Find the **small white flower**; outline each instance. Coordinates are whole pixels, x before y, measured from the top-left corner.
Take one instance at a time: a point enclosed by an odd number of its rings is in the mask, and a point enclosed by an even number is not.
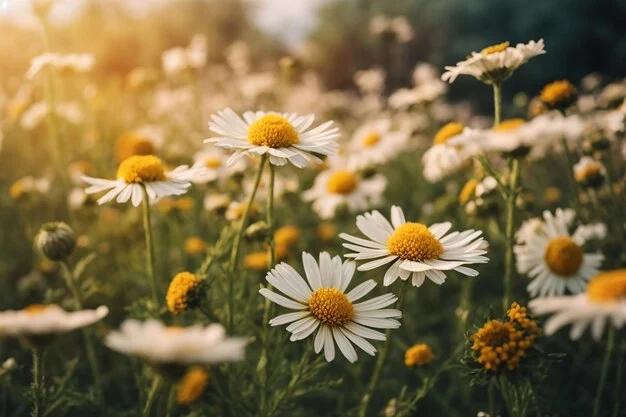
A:
[[[103,204],[114,199],[119,203],[124,203],[130,200],[135,207],[140,205],[144,197],[144,190],[151,202],[157,201],[162,197],[185,194],[190,186],[193,179],[203,174],[205,168],[190,168],[185,165],[180,166],[171,171],[166,171],[164,166],[160,159],[151,155],[138,155],[126,159],[119,166],[116,180],[103,179],[83,176],[82,180],[91,185],[84,191],[88,194],[92,194],[107,191],[105,195],[98,200],[98,204]]]
[[[81,72],[83,73],[91,71],[95,63],[94,55],[85,53],[80,54],[76,53],[67,54],[49,53],[45,53],[32,58],[30,67],[25,76],[28,80],[32,80],[41,72],[48,69],[53,69],[62,72],[66,71]]]
[[[394,158],[406,149],[409,137],[407,133],[400,131],[395,131],[391,130],[391,121],[387,118],[378,120],[367,122],[356,130],[348,146],[348,150],[347,163],[348,167],[355,169],[361,169],[369,166],[383,164]]]
[[[344,248],[356,251],[345,256],[357,260],[370,260],[357,268],[361,271],[368,271],[392,263],[384,275],[383,285],[389,286],[399,278],[406,280],[411,276],[413,286],[420,287],[427,278],[440,286],[446,279],[445,271],[453,270],[467,276],[477,276],[479,272],[464,265],[489,262],[486,255],[487,242],[481,237],[482,231],[471,230],[446,234],[452,226],[449,222],[432,224],[429,228],[423,224],[406,221],[402,209],[396,206],[391,207],[391,223],[377,210],[357,217],[357,227],[369,239],[364,239],[343,233],[339,236],[350,243],[343,243]]]
[[[580,226],[571,236],[568,229],[568,218],[563,211],[557,210],[556,216],[545,210],[543,224],[535,224],[535,230],[525,230],[522,235],[518,235],[518,241],[523,238],[523,244],[515,246],[518,272],[527,275],[533,279],[526,288],[532,297],[541,296],[554,296],[564,294],[566,289],[570,292],[575,294],[584,291],[586,283],[591,277],[597,273],[604,257],[601,253],[584,253],[583,248],[589,230]]]
[[[228,208],[231,203],[231,198],[227,194],[219,193],[210,193],[205,196],[204,201],[204,206],[205,210],[212,212],[216,211],[225,210]]]
[[[620,329],[626,322],[626,269],[620,269],[601,273],[590,280],[585,292],[577,295],[542,298],[538,298],[530,301],[529,305],[535,314],[539,315],[554,313],[546,322],[542,330],[548,335],[553,334],[565,325],[572,324],[569,335],[571,339],[579,339],[587,327],[591,326],[591,334],[595,340],[600,340],[608,319],[615,328]]]
[[[445,177],[454,173],[466,166],[471,156],[475,153],[474,149],[476,141],[475,138],[482,135],[481,131],[468,128],[458,123],[449,123],[441,128],[435,137],[432,147],[427,150],[422,157],[424,178],[428,181],[432,183],[438,182]]]
[[[303,201],[312,202],[313,208],[321,218],[326,219],[333,217],[338,208],[345,207],[352,213],[368,209],[380,205],[382,201],[382,195],[387,185],[387,180],[381,173],[365,178],[354,170],[346,169],[328,169],[318,174],[311,189],[305,191],[302,195]]]
[[[350,261],[342,262],[339,256],[332,258],[326,251],[319,254],[319,263],[308,253],[302,254],[306,280],[294,269],[286,263],[277,264],[266,276],[268,282],[287,297],[265,288],[259,291],[265,298],[294,312],[280,315],[270,320],[270,325],[275,326],[291,323],[286,329],[292,334],[289,340],[294,341],[305,339],[317,331],[314,340],[314,349],[317,354],[323,350],[326,360],[330,363],[335,357],[335,343],[349,362],[356,362],[358,357],[353,345],[357,346],[373,357],[377,349],[365,339],[385,341],[385,334],[371,328],[394,329],[400,327],[400,322],[395,320],[403,315],[400,310],[384,308],[397,301],[397,296],[389,293],[359,303],[355,303],[373,290],[376,284],[373,280],[366,281],[346,293],[355,272],[355,263]]]
[[[209,125],[211,131],[222,136],[206,139],[204,143],[214,143],[220,147],[236,150],[227,163],[234,164],[245,156],[269,154],[270,164],[281,166],[289,162],[301,169],[311,162],[322,163],[321,159],[311,154],[331,155],[337,152],[338,146],[335,139],[339,137],[338,128],[330,128],[333,122],[329,121],[311,129],[314,119],[314,115],[299,116],[295,114],[264,112],[244,112],[243,119],[230,109],[226,109],[211,116],[212,120]]]
[[[56,305],[32,305],[22,310],[16,311],[11,310],[0,312],[0,336],[41,336],[61,334],[80,328],[88,326],[106,317],[109,311],[106,306],[101,306],[94,310],[84,310],[73,312],[68,312]]]
[[[200,184],[211,182],[218,180],[224,180],[237,173],[243,172],[247,166],[246,161],[242,160],[231,166],[227,165],[229,155],[219,148],[208,148],[197,152],[194,156],[194,163],[192,168],[203,168],[203,174],[198,176],[191,181]]]
[[[219,324],[211,324],[205,327],[198,325],[187,327],[167,327],[161,322],[153,319],[143,322],[130,319],[123,322],[119,331],[115,331],[108,334],[105,340],[106,345],[110,348],[124,354],[140,357],[152,363],[165,364],[193,364],[198,363],[215,364],[242,360],[247,342],[245,338],[235,338],[227,337],[224,328]]]
[[[167,74],[174,75],[188,69],[194,69],[201,68],[206,64],[207,58],[207,38],[201,35],[195,35],[192,39],[188,47],[175,47],[163,52],[161,56],[162,65],[164,70]]]
[[[573,167],[574,174],[576,181],[582,184],[593,186],[600,185],[603,181],[606,175],[606,169],[602,163],[589,156],[583,156]]]
[[[372,68],[370,69],[357,71],[353,78],[354,82],[363,94],[380,94],[383,92],[385,85],[386,72],[380,68]]]

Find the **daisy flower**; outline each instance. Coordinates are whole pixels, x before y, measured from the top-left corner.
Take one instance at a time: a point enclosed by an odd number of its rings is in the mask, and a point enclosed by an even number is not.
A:
[[[470,129],[459,123],[452,122],[443,126],[437,133],[433,141],[433,145],[425,152],[422,158],[424,179],[432,183],[438,182],[445,177],[463,168],[471,156],[471,154],[468,150],[466,144],[474,143],[473,138],[477,135],[479,131]]]
[[[75,72],[87,72],[91,71],[95,63],[95,59],[92,54],[84,53],[80,54],[76,53],[67,54],[49,53],[48,52],[37,56],[32,59],[30,67],[24,76],[29,80],[33,80],[40,73],[48,69],[54,69],[62,73]]]
[[[368,166],[382,164],[394,158],[405,149],[409,138],[408,134],[404,132],[391,130],[391,121],[388,119],[381,119],[366,123],[356,130],[348,146],[351,155],[348,159],[348,166],[355,169],[361,169]]]
[[[606,174],[606,169],[602,163],[589,156],[583,156],[573,167],[574,175],[577,182],[585,186],[596,188],[603,184]]]
[[[0,336],[10,336],[32,338],[62,334],[80,328],[88,326],[106,317],[109,311],[106,306],[101,306],[94,310],[84,310],[72,312],[68,312],[56,305],[45,305],[35,304],[27,307],[22,310],[16,311],[11,310],[0,312]]]
[[[377,285],[373,280],[366,281],[346,293],[355,271],[355,264],[349,260],[342,263],[339,255],[332,258],[326,251],[319,254],[319,263],[308,253],[302,254],[306,280],[292,267],[284,263],[276,265],[266,276],[268,282],[287,297],[265,288],[260,289],[260,294],[271,301],[296,312],[279,315],[270,321],[270,326],[276,326],[291,323],[287,328],[291,335],[290,340],[295,341],[307,338],[317,330],[314,341],[314,349],[317,354],[323,350],[328,363],[335,358],[335,343],[349,362],[355,362],[358,358],[353,344],[373,356],[377,350],[366,339],[385,341],[385,334],[371,328],[388,329],[400,328],[400,322],[394,319],[402,317],[400,310],[384,308],[398,301],[397,297],[390,293],[357,303]]]
[[[97,201],[100,205],[115,199],[119,203],[124,203],[130,200],[135,207],[140,205],[144,197],[144,190],[151,202],[167,196],[184,194],[190,186],[192,180],[203,173],[203,168],[189,168],[185,165],[180,166],[171,171],[166,171],[165,167],[160,159],[151,155],[137,155],[126,159],[119,166],[116,180],[101,179],[85,176],[81,179],[92,186],[85,189],[86,193],[91,194],[107,191],[108,192]]]
[[[480,52],[472,52],[470,56],[463,61],[458,62],[455,66],[445,66],[446,71],[442,76],[442,81],[454,82],[459,75],[470,75],[487,84],[499,84],[510,76],[521,66],[526,63],[532,58],[545,53],[543,38],[538,41],[531,41],[527,44],[518,43],[515,47],[511,47],[509,42],[505,42],[482,49]]]
[[[384,275],[383,286],[389,286],[399,278],[406,280],[411,277],[413,286],[420,287],[427,277],[436,284],[442,284],[446,278],[445,271],[453,270],[467,276],[477,276],[479,272],[464,265],[489,262],[485,255],[488,244],[481,236],[482,231],[471,230],[446,234],[452,226],[449,222],[432,224],[429,228],[424,224],[406,221],[402,209],[396,205],[391,207],[391,223],[377,210],[357,217],[356,225],[368,240],[343,233],[339,236],[348,242],[343,244],[345,248],[356,251],[345,256],[357,260],[371,260],[359,266],[358,271],[368,271],[392,263]]]
[[[354,170],[346,169],[329,169],[318,174],[311,189],[305,191],[302,195],[303,201],[312,202],[312,206],[321,218],[326,219],[332,218],[340,207],[347,207],[349,212],[357,212],[382,204],[382,195],[387,185],[387,180],[381,173],[365,178]]]
[[[626,268],[599,273],[589,281],[585,292],[577,295],[531,299],[529,305],[535,314],[541,315],[554,313],[545,323],[544,330],[547,335],[551,335],[567,324],[572,324],[570,331],[570,338],[575,340],[580,338],[587,327],[591,325],[591,334],[595,340],[599,340],[602,336],[607,320],[611,322],[615,328],[620,329],[626,322]]]
[[[567,217],[563,211],[557,210],[556,216],[545,210],[543,224],[535,226],[534,230],[524,231],[524,243],[513,248],[516,254],[518,272],[533,278],[527,289],[532,297],[563,295],[566,289],[572,293],[579,293],[584,291],[586,282],[597,273],[604,257],[601,253],[585,253],[583,247],[589,234],[587,227],[579,227],[573,234],[569,234]]]
[[[254,112],[245,112],[242,118],[229,108],[211,116],[212,120],[209,124],[210,130],[221,137],[205,139],[205,143],[214,143],[220,147],[236,150],[227,163],[233,164],[247,156],[268,154],[270,161],[273,165],[284,166],[288,161],[297,167],[304,168],[310,161],[320,163],[321,159],[311,154],[331,155],[337,152],[338,146],[335,140],[339,135],[337,127],[331,128],[333,122],[329,121],[320,125],[313,129],[309,129],[314,120],[314,115],[299,116],[295,114],[267,112],[260,111]]]
[[[151,125],[146,125],[127,132],[118,137],[115,143],[115,155],[118,162],[122,162],[126,159],[136,155],[154,155],[163,146],[165,139],[163,130],[157,126]]]
[[[228,166],[227,162],[229,155],[225,153],[222,149],[216,148],[202,149],[194,155],[194,161],[193,168],[203,168],[203,174],[198,176],[192,180],[192,182],[201,184],[211,182],[218,180],[224,180],[237,173],[243,172],[247,166],[246,162],[242,160],[232,166]]]
[[[237,361],[243,359],[245,346],[248,342],[243,338],[235,338],[227,337],[224,328],[219,324],[211,324],[205,327],[198,325],[187,327],[167,327],[162,322],[152,319],[143,322],[131,319],[123,321],[119,331],[114,331],[108,334],[104,343],[111,349],[124,354],[140,357],[152,363],[167,364],[187,364],[206,363],[210,364]]]

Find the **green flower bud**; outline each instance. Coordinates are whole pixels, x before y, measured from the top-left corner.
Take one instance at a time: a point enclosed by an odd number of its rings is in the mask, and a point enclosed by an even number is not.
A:
[[[59,261],[67,259],[74,251],[76,244],[76,239],[74,231],[66,224],[62,222],[51,222],[43,224],[35,238],[35,246],[44,256],[53,261]]]

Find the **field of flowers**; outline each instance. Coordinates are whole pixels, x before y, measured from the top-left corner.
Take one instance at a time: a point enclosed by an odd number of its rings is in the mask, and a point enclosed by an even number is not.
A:
[[[177,47],[160,51],[160,66],[139,66],[116,78],[94,76],[97,59],[89,50],[59,52],[48,17],[55,0],[33,0],[33,11],[42,30],[42,49],[17,80],[0,80],[0,363],[0,416],[286,417],[533,416],[626,417],[625,333],[626,313],[625,81],[607,82],[593,74],[574,85],[566,73],[538,91],[519,92],[511,102],[501,91],[517,91],[514,81],[551,51],[544,39],[518,39],[485,47],[442,69],[424,61],[410,69],[411,85],[398,86],[383,65],[355,72],[351,89],[331,90],[294,55],[261,62],[246,41],[232,42],[223,52],[223,63],[212,62],[206,36],[192,33]],[[404,17],[373,16],[368,33],[392,51],[415,35]],[[446,98],[463,77],[494,93],[489,115],[475,113],[471,96],[455,103]]]

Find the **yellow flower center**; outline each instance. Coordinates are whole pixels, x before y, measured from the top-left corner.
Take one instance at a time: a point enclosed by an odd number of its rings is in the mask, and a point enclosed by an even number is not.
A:
[[[437,132],[433,141],[433,145],[445,144],[449,139],[462,133],[464,129],[464,125],[460,123],[452,122],[445,125]]]
[[[587,293],[590,300],[598,302],[614,302],[624,300],[626,299],[626,269],[619,269],[617,270],[602,272],[591,279],[587,287]]]
[[[291,123],[285,117],[275,114],[269,114],[260,118],[249,126],[247,136],[249,143],[258,146],[265,146],[273,148],[285,148],[295,144],[299,143],[299,138],[298,133]]]
[[[333,327],[342,326],[348,323],[354,317],[354,309],[352,304],[343,292],[335,288],[320,288],[311,295],[308,301],[309,309],[312,315],[326,325]]]
[[[333,173],[329,178],[327,184],[327,189],[330,193],[346,195],[352,193],[356,188],[358,184],[358,179],[356,175],[352,172],[347,170],[341,170]]]
[[[393,234],[386,242],[387,247],[391,254],[398,256],[402,259],[418,262],[422,262],[439,258],[443,254],[444,250],[443,246],[428,229],[424,224],[408,222],[398,227]]]
[[[508,119],[501,122],[496,126],[494,127],[494,131],[499,132],[512,132],[516,130],[522,126],[526,122],[520,118],[515,118],[513,119]]]
[[[222,167],[223,163],[221,159],[216,157],[207,157],[205,160],[205,166],[206,168],[215,169]]]
[[[562,80],[553,82],[545,86],[542,90],[540,96],[541,101],[551,105],[555,105],[561,102],[570,100],[575,93],[575,88],[568,80]]]
[[[327,242],[331,241],[335,238],[337,231],[335,225],[329,222],[323,222],[318,225],[316,232],[317,237],[323,241]]]
[[[51,306],[40,304],[31,304],[23,309],[23,311],[27,314],[32,316],[36,316],[42,313],[50,307]]]
[[[482,55],[488,55],[500,52],[502,52],[507,49],[510,45],[511,44],[507,41],[505,42],[487,47],[481,50]]]
[[[362,142],[363,146],[367,147],[371,147],[377,144],[381,139],[381,137],[379,133],[375,132],[373,132],[364,137]]]
[[[187,272],[180,272],[172,280],[167,290],[166,299],[168,310],[174,314],[180,314],[188,309],[194,290],[198,287],[200,281],[194,274]]]
[[[601,172],[602,168],[600,164],[594,163],[587,165],[582,168],[575,171],[575,177],[578,182],[584,182],[591,177],[599,175]]]
[[[474,197],[476,188],[479,182],[475,179],[470,179],[463,187],[459,195],[458,200],[459,198],[459,202],[463,207],[467,203]]]
[[[405,364],[407,367],[420,366],[427,364],[432,360],[433,356],[432,350],[430,348],[427,344],[417,344],[409,348],[405,353]]]
[[[274,240],[277,245],[283,245],[288,246],[294,244],[298,239],[300,235],[300,230],[295,226],[291,225],[287,225],[280,228],[275,232],[274,236]]]
[[[181,405],[188,405],[193,403],[201,397],[208,385],[209,377],[208,371],[204,368],[197,366],[188,370],[178,383],[176,391],[176,402]]]
[[[127,183],[139,183],[153,181],[161,181],[165,179],[165,169],[160,159],[151,155],[136,155],[124,160],[120,165],[117,172],[117,177],[122,179]]]
[[[562,236],[550,240],[546,248],[544,256],[546,263],[552,272],[560,276],[567,277],[571,276],[577,272],[582,264],[583,258],[583,253],[582,248],[573,241],[570,237]]]
[[[202,254],[206,251],[207,247],[206,242],[201,238],[196,236],[192,236],[194,237],[187,238],[184,243],[184,247],[186,252],[190,255],[198,255]]]

